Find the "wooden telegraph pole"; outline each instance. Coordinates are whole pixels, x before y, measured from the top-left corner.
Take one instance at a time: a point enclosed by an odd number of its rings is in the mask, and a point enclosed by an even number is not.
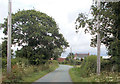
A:
[[[7,72],[8,74],[11,73],[11,8],[12,10],[11,4],[11,0],[9,0],[8,3],[8,36],[7,49]]]
[[[100,64],[100,45],[101,47],[100,34],[99,29],[100,27],[99,14],[98,12],[97,19],[97,30],[98,28],[97,37],[97,74],[100,75],[100,69],[101,65]],[[97,0],[97,5],[99,11],[100,8],[100,0]]]

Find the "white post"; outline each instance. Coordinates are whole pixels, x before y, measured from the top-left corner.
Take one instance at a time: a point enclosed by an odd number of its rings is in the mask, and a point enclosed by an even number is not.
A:
[[[97,35],[97,74],[100,75],[100,66],[101,68],[100,61],[100,48],[101,44],[100,37],[100,32],[98,30]],[[99,14],[97,16],[97,29],[99,30],[100,27]],[[100,0],[97,0],[97,5],[99,11],[100,8]]]
[[[9,0],[8,5],[8,36],[7,49],[7,73],[9,74],[11,71],[11,0]]]

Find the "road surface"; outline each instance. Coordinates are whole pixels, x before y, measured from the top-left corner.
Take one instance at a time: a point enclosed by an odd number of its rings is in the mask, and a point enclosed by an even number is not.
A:
[[[37,82],[72,82],[70,77],[69,74],[69,69],[73,67],[72,66],[66,65],[59,65],[59,69],[58,67],[55,71],[49,73],[43,77],[36,81]]]

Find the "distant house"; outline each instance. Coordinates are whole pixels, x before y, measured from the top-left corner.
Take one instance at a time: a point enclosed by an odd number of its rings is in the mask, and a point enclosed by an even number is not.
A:
[[[66,58],[58,58],[58,60],[57,58],[58,62],[64,62]]]
[[[89,53],[85,54],[80,54],[76,53],[74,57],[76,60],[76,58],[81,59],[85,59],[83,58],[89,56]]]

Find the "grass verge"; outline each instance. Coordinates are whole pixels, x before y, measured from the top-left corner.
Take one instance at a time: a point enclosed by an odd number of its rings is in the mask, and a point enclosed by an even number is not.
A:
[[[35,72],[27,76],[22,78],[23,80],[23,82],[34,82],[40,78],[44,76],[50,72],[54,71],[57,67],[58,69],[58,66],[57,66],[51,70],[47,70],[43,71]]]
[[[73,82],[75,83],[76,82],[119,82],[120,84],[120,73],[110,72],[102,72],[101,75],[97,76],[99,75],[93,74],[92,74],[88,77],[80,77],[79,71],[78,73],[75,69],[76,68],[71,68],[69,71],[69,73]]]
[[[5,83],[8,82],[11,84],[18,82],[33,82],[37,80],[50,72],[54,71],[57,67],[58,69],[58,62],[54,60],[53,61],[49,61],[42,65],[30,65],[26,66],[22,64],[20,65],[18,64],[17,66],[17,64],[13,66],[12,65],[12,70],[10,74],[8,75],[6,72],[6,68],[3,69],[3,75],[2,79],[4,79],[1,81]]]

